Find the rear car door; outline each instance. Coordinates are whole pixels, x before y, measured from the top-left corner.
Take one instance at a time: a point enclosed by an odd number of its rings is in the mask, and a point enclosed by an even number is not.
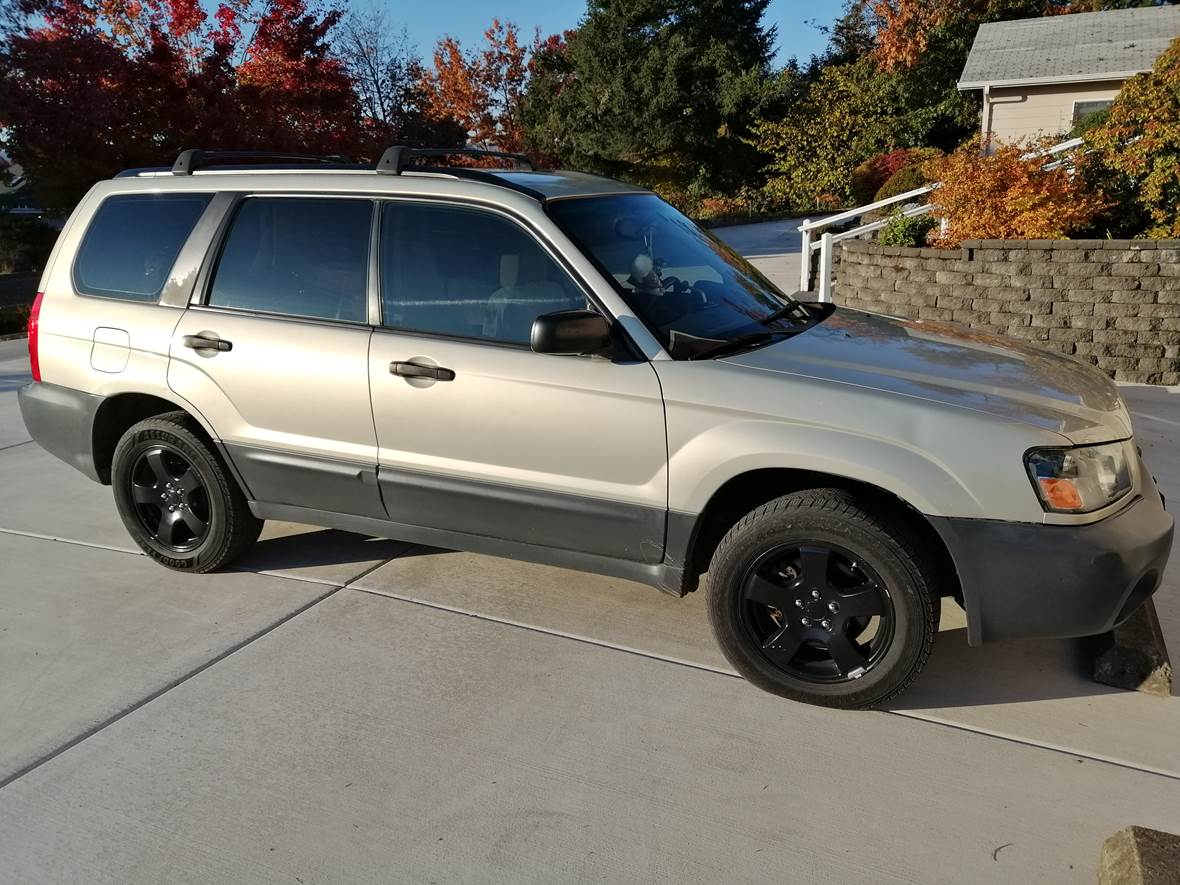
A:
[[[649,564],[662,560],[667,500],[665,424],[659,380],[647,360],[536,354],[528,346],[534,317],[557,310],[594,307],[593,300],[541,238],[515,218],[487,207],[437,202],[385,202],[380,221],[381,326],[375,331],[370,353],[370,379],[379,450],[379,479],[388,516],[393,522]]]
[[[289,518],[315,522],[316,510],[379,517],[384,513],[376,483],[376,442],[368,390],[369,306],[369,247],[375,203],[367,199],[308,196],[246,196],[237,204],[207,279],[173,332],[168,385],[203,414],[215,429],[254,500],[310,511],[288,513]]]

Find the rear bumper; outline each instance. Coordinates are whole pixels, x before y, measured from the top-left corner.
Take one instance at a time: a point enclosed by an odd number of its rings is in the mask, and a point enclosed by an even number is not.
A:
[[[959,573],[968,620],[969,644],[1021,637],[1063,637],[1086,636],[1106,632],[1127,618],[1158,589],[1172,547],[1174,520],[1166,511],[1154,482],[1143,494],[1120,512],[1097,523],[1081,526],[1061,526],[943,518],[931,519],[947,546]]]
[[[18,400],[22,418],[31,437],[47,451],[74,467],[95,481],[101,481],[95,466],[93,454],[93,429],[95,414],[104,398],[61,386],[42,382],[32,382],[18,390]]]

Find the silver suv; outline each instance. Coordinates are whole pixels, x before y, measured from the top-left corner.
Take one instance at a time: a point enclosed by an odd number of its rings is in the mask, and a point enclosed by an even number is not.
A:
[[[436,153],[393,147],[374,169],[327,158],[186,151],[171,169],[133,170],[97,184],[75,209],[52,253],[29,325],[33,382],[19,393],[24,421],[39,444],[96,481],[112,485],[119,515],[143,551],[171,569],[206,572],[231,563],[256,540],[264,519],[286,520],[546,563],[640,581],[682,597],[707,573],[710,621],[728,658],[753,684],[790,698],[839,707],[879,705],[911,683],[931,653],[943,596],[965,607],[969,640],[1092,635],[1117,625],[1158,588],[1170,550],[1174,525],[1133,441],[1130,416],[1115,386],[1098,371],[1060,355],[960,329],[798,301],[782,293],[744,260],[649,191],[586,174],[447,164]]]

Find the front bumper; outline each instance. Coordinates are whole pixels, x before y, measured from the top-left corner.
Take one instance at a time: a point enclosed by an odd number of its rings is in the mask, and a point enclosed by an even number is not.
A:
[[[101,481],[95,466],[92,443],[94,417],[103,398],[58,385],[42,382],[31,382],[18,390],[18,400],[22,418],[31,437],[47,451],[79,470],[94,481]]]
[[[937,518],[931,520],[947,546],[959,575],[968,622],[968,641],[972,645],[1008,638],[1089,636],[1108,631],[1128,617],[1158,589],[1172,547],[1174,524],[1153,481],[1147,483],[1140,496],[1116,514],[1093,524],[1077,526],[1044,525],[969,519]]]

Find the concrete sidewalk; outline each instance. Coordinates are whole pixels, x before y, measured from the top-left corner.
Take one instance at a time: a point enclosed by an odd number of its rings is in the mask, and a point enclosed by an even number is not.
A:
[[[1180,832],[1180,701],[1112,690],[1088,681],[1080,642],[1026,642],[967,649],[958,610],[948,606],[936,651],[920,682],[888,712],[841,713],[789,703],[759,692],[733,675],[709,637],[700,594],[678,601],[629,582],[274,523],[239,571],[200,577],[165,572],[135,551],[116,516],[108,488],[97,486],[29,443],[15,406],[15,389],[28,374],[21,341],[0,349],[0,882],[605,882],[1092,881],[1102,838],[1129,823]],[[1146,456],[1172,501],[1180,497],[1180,392],[1126,387]],[[1173,567],[1156,602],[1173,651],[1180,648],[1180,581]]]

